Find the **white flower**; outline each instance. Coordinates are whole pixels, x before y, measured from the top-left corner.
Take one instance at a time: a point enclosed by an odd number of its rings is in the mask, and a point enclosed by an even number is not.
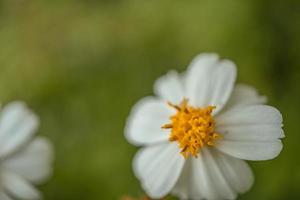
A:
[[[37,189],[32,185],[41,183],[51,174],[52,170],[53,153],[52,146],[48,140],[42,137],[33,137],[36,130],[39,124],[39,121],[36,115],[29,110],[23,102],[12,102],[3,108],[2,112],[0,114],[0,200],[7,200],[17,199],[28,200],[32,200],[41,199],[41,195]]]
[[[216,54],[201,54],[194,59],[185,73],[181,75],[173,71],[157,80],[154,86],[154,91],[157,97],[146,97],[135,105],[128,119],[125,132],[126,138],[134,145],[143,146],[134,159],[133,165],[135,174],[142,184],[143,189],[153,198],[160,198],[171,193],[183,199],[235,199],[239,193],[243,193],[249,190],[254,182],[254,178],[250,168],[244,160],[266,160],[275,158],[282,150],[282,144],[280,138],[284,137],[282,126],[282,116],[278,110],[270,106],[264,105],[266,98],[258,95],[255,89],[246,85],[235,85],[236,75],[236,68],[233,62],[226,60],[220,60]]]

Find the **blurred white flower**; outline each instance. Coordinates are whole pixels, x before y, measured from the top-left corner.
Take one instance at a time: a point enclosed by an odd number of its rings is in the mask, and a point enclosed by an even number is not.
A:
[[[157,80],[154,86],[154,91],[157,97],[146,97],[135,105],[127,122],[125,133],[127,139],[134,145],[143,146],[134,159],[133,165],[135,174],[141,182],[144,189],[152,198],[160,198],[170,193],[174,194],[182,199],[235,199],[239,193],[243,193],[249,190],[254,182],[254,178],[250,168],[244,160],[266,160],[275,158],[282,150],[282,144],[280,138],[284,137],[282,126],[282,116],[278,110],[270,106],[264,105],[266,98],[258,95],[255,89],[246,85],[238,85],[234,86],[236,78],[236,68],[233,62],[226,60],[220,60],[216,54],[201,54],[194,59],[184,74],[180,75],[173,71]]]
[[[52,146],[46,138],[40,137],[34,137],[34,134],[37,129],[39,124],[39,120],[37,116],[29,110],[23,102],[12,102],[4,107],[0,115],[0,200],[10,200],[17,199],[32,200],[41,199],[41,193],[32,185],[42,183],[52,172],[53,151]]]

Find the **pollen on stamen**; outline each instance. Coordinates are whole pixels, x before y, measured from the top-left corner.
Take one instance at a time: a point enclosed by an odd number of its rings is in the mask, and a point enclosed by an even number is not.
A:
[[[168,105],[177,110],[176,114],[170,117],[171,122],[162,126],[163,129],[171,129],[169,140],[171,142],[177,141],[181,150],[181,154],[187,159],[190,155],[196,157],[198,156],[199,152],[205,145],[210,146],[214,146],[214,141],[221,138],[221,135],[215,132],[215,122],[211,112],[217,107],[213,106],[209,106],[205,108],[196,108],[188,105],[188,99],[183,99],[180,105],[175,105],[169,102]]]

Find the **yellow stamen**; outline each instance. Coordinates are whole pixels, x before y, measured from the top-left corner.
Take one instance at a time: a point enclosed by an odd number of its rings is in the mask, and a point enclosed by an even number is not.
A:
[[[209,146],[213,146],[215,140],[220,139],[221,135],[215,132],[215,122],[211,112],[217,107],[213,106],[209,106],[205,108],[195,108],[188,105],[188,100],[184,99],[180,105],[174,105],[171,103],[167,103],[169,105],[177,110],[176,114],[170,117],[171,123],[162,126],[163,129],[172,129],[169,139],[170,142],[177,141],[179,144],[179,148],[181,149],[181,153],[186,159],[190,154],[196,158],[201,148],[202,148],[206,145]]]

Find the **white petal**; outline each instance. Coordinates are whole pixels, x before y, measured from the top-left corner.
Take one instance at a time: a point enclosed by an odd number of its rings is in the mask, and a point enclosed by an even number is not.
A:
[[[235,64],[228,60],[219,61],[217,54],[201,54],[193,60],[187,71],[186,80],[186,93],[191,105],[201,107],[205,107],[209,105],[217,106],[217,110],[220,110],[227,102],[230,96],[233,89],[234,84],[236,77],[236,69]]]
[[[269,160],[274,158],[278,156],[282,149],[282,143],[280,140],[274,141],[265,142],[265,141],[261,142],[257,141],[228,141],[224,140],[217,145],[217,148],[221,151],[228,154],[240,159],[257,161],[260,160]]]
[[[250,189],[254,182],[254,177],[252,172],[250,168],[246,162],[242,160],[238,159],[222,153],[216,150],[213,150],[212,153],[218,165],[219,165],[223,175],[227,182],[234,191],[238,193],[244,193],[248,191]]]
[[[169,71],[165,76],[161,77],[155,82],[154,89],[155,94],[157,95],[166,101],[169,101],[174,104],[180,104],[183,99],[184,99],[183,84],[181,78],[176,71]]]
[[[0,117],[0,157],[4,157],[18,150],[18,148],[30,140],[32,136],[35,132],[38,126],[39,122],[37,116],[28,109],[24,103],[20,102],[13,102],[4,107]]]
[[[31,185],[31,184],[21,177],[13,173],[6,172],[2,174],[3,184],[3,186],[8,193],[12,196],[18,199],[27,200],[34,200],[41,199],[41,195],[38,190]]]
[[[209,87],[210,78],[213,73],[215,66],[218,62],[218,55],[214,54],[200,54],[193,60],[188,68],[185,76],[186,90],[186,94],[191,104],[201,106],[199,107],[204,106],[207,101],[207,99],[208,93],[210,88]]]
[[[271,106],[263,105],[249,105],[251,106],[247,106],[240,108],[232,109],[225,112],[216,117],[217,122],[218,126],[227,125],[225,126],[232,125],[247,125],[252,124],[256,125],[263,124],[282,124],[282,116],[280,112],[275,108]]]
[[[133,166],[135,174],[140,180],[144,189],[149,196],[153,198],[161,198],[168,194],[171,190],[175,184],[182,170],[184,162],[184,157],[180,154],[180,150],[177,143],[174,142],[170,143],[165,143],[154,145],[141,149],[137,154],[134,160]]]
[[[228,102],[225,107],[222,111],[223,113],[223,110],[227,110],[240,106],[252,105],[259,104],[264,104],[267,102],[267,98],[264,96],[260,96],[255,88],[245,84],[238,84],[235,86],[230,98],[229,98]]]
[[[127,122],[125,130],[125,135],[129,142],[136,145],[150,144],[168,140],[170,132],[170,130],[162,129],[163,125],[170,123],[170,116],[174,114],[175,110],[168,106],[167,102],[161,101],[152,97],[148,97],[143,99],[136,104],[132,110]]]
[[[38,137],[27,146],[22,151],[18,152],[3,162],[3,167],[15,173],[20,175],[26,179],[34,183],[40,183],[44,181],[52,172],[53,152],[53,148],[50,142],[46,138]]]
[[[216,117],[217,129],[224,137],[216,142],[216,147],[223,152],[241,159],[252,160],[265,160],[272,159],[280,153],[282,149],[282,144],[280,140],[284,135],[282,128],[282,116],[278,110],[270,106],[262,105],[250,105],[252,106],[241,107],[234,109],[232,109]]]
[[[173,191],[175,195],[176,195],[183,199],[196,199],[194,200],[203,199],[235,199],[238,193],[243,193],[250,189],[253,183],[254,178],[252,173],[250,169],[247,164],[243,161],[229,156],[221,153],[211,148],[204,148],[201,152],[198,158],[191,158],[186,164],[183,172]]]
[[[1,191],[0,194],[0,200],[12,200],[12,198],[11,198],[3,191]]]
[[[199,175],[202,174],[203,178],[203,182],[199,185],[206,184],[207,184],[206,188],[203,190],[206,198],[209,199],[234,199],[236,195],[228,183],[223,175],[221,170],[221,166],[218,166],[217,162],[208,148],[203,148],[199,156],[202,159],[193,159],[193,164],[196,169],[197,165],[200,169],[201,168]]]
[[[273,141],[284,137],[284,133],[282,129],[282,125],[280,124],[245,124],[247,125],[244,124],[240,125],[234,125],[222,126],[218,126],[216,132],[221,133],[224,140],[233,141],[261,141],[259,142],[268,141]]]
[[[189,157],[187,161],[186,161],[182,172],[177,182],[172,191],[172,193],[176,196],[180,197],[180,199],[206,199],[212,193],[206,180],[206,172],[204,168],[204,161],[202,156],[199,156],[198,158],[194,160],[194,158]]]

